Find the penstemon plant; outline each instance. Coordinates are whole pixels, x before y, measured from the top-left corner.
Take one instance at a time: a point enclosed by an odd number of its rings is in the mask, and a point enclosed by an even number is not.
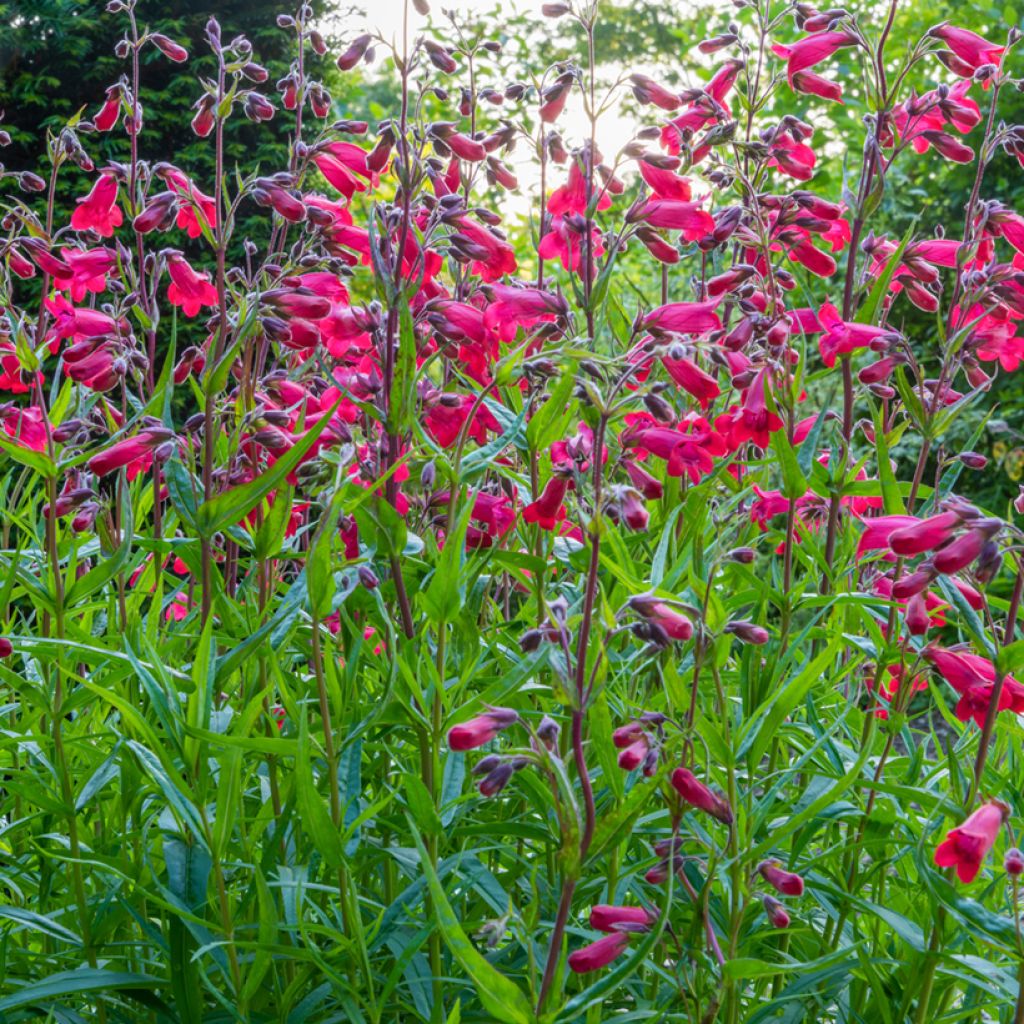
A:
[[[248,40],[206,25],[213,75],[198,81],[191,127],[213,152],[213,181],[148,150],[140,88],[151,49],[184,66],[187,50],[140,20],[135,0],[111,0],[125,71],[93,112],[46,136],[46,168],[7,170],[0,247],[0,496],[0,766],[0,1019],[565,1024],[578,1021],[1024,1021],[1020,723],[1024,705],[1022,498],[1005,509],[982,508],[970,493],[987,457],[950,440],[968,420],[980,448],[991,381],[1024,360],[1024,217],[994,197],[988,169],[1000,153],[1024,165],[1024,128],[1000,120],[1000,98],[1016,88],[1017,30],[994,42],[946,22],[896,46],[897,0],[860,14],[769,0],[736,0],[733,21],[697,47],[715,67],[682,91],[638,71],[607,85],[599,72],[597,0],[548,3],[581,59],[519,69],[479,25],[411,0],[393,34],[347,38],[333,57],[344,74],[379,57],[396,83],[397,107],[375,125],[343,117],[314,69],[330,49],[305,4],[277,20],[294,41],[294,63],[275,88]],[[958,224],[931,224],[924,208],[902,236],[886,228],[892,168],[933,159],[972,165],[973,186]],[[816,189],[816,108],[844,100],[832,67],[839,52],[860,77],[864,130],[847,148],[842,194]],[[228,166],[226,142],[237,119],[290,122],[280,169]],[[602,153],[602,119],[631,97],[646,122],[617,154]],[[94,163],[96,133],[125,132],[128,162]],[[498,213],[513,193],[526,194],[528,216]],[[58,200],[68,178],[81,188],[68,218]]]

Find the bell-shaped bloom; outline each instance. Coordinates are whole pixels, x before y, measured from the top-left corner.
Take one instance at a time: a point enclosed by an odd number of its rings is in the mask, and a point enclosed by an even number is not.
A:
[[[689,180],[666,167],[659,167],[645,160],[638,161],[640,173],[643,179],[652,190],[656,198],[685,202],[690,202],[692,198],[692,188]]]
[[[570,164],[567,184],[555,189],[548,200],[547,209],[554,216],[569,214],[585,214],[587,207],[587,183],[581,167],[581,159],[573,159]],[[600,195],[596,208],[599,212],[611,207],[611,196],[596,184],[592,187],[591,200],[596,195]]]
[[[706,410],[721,393],[717,380],[686,356],[676,359],[665,356],[662,361],[673,380],[681,387],[698,400],[702,409]]]
[[[202,192],[186,174],[169,165],[159,165],[158,172],[168,184],[169,188],[181,198],[178,208],[175,222],[178,228],[185,230],[190,238],[199,238],[202,234],[203,223],[211,229],[216,228],[216,204],[214,198]]]
[[[613,932],[569,955],[568,964],[571,970],[576,973],[589,973],[600,969],[611,963],[626,950],[629,944],[629,934],[625,932]]]
[[[554,476],[548,482],[537,500],[525,506],[522,513],[524,521],[528,523],[536,523],[541,529],[554,530],[558,523],[565,520],[566,512],[563,503],[569,483],[568,478],[561,476]]]
[[[101,293],[106,289],[107,283],[106,277],[116,266],[116,254],[108,248],[99,247],[86,250],[62,248],[61,256],[70,271],[70,275],[62,273],[54,275],[53,284],[58,291],[68,291],[72,302],[81,302],[88,293]]]
[[[733,813],[727,800],[715,793],[707,786],[698,780],[689,769],[681,767],[674,770],[670,779],[671,785],[687,803],[710,814],[718,820],[726,824],[731,824],[733,820]]]
[[[763,879],[777,891],[785,895],[794,896],[801,896],[804,890],[804,882],[800,875],[784,870],[777,861],[769,860],[761,863],[757,869]]]
[[[646,736],[642,735],[637,740],[621,751],[618,760],[619,767],[627,771],[632,771],[639,767],[645,760],[650,748]]]
[[[960,696],[955,712],[957,719],[967,722],[973,719],[979,728],[983,728],[991,706],[995,688],[996,668],[990,660],[967,651],[946,649],[931,644],[922,651],[922,655]],[[1024,686],[1011,676],[1006,676],[1003,681],[999,697],[998,712],[1009,710],[1017,714],[1024,713]]]
[[[765,450],[770,446],[770,434],[783,428],[783,421],[777,414],[768,410],[766,396],[770,378],[767,369],[761,369],[745,392],[742,404],[732,412],[716,419],[716,428],[727,433],[729,446],[734,449],[748,441]]]
[[[89,459],[88,468],[96,475],[102,477],[121,468],[128,467],[130,479],[151,466],[154,449],[167,443],[173,436],[167,430],[152,428],[131,437],[124,439]]]
[[[778,929],[783,929],[788,928],[791,922],[790,915],[779,901],[770,895],[765,895],[762,899],[762,903],[767,917],[772,926]]]
[[[77,231],[91,230],[102,237],[110,237],[123,221],[123,214],[117,204],[118,186],[116,178],[108,174],[102,174],[87,195],[78,199],[71,218],[71,227]]]
[[[894,335],[892,330],[871,325],[843,321],[840,316],[836,307],[829,303],[825,303],[818,312],[818,319],[825,333],[819,340],[819,347],[824,364],[830,368],[835,365],[837,356],[850,353],[877,343],[881,339]]]
[[[172,251],[167,254],[167,266],[171,281],[167,294],[170,303],[181,308],[185,316],[192,317],[197,315],[203,306],[217,306],[219,301],[216,287],[211,282],[208,272],[197,272],[181,254]]]
[[[893,533],[903,528],[912,526],[920,521],[915,517],[910,515],[886,515],[863,520],[863,524],[865,528],[860,538],[856,552],[858,558],[866,552],[874,550],[886,550],[890,548],[890,538]]]
[[[326,144],[314,153],[313,162],[330,184],[348,199],[352,199],[353,193],[365,191],[370,183],[376,183],[376,177],[367,165],[367,154],[362,148],[353,143],[338,141]]]
[[[111,130],[119,119],[121,111],[121,85],[113,85],[106,90],[106,97],[103,105],[93,117],[92,122],[97,131],[106,132]]]
[[[994,845],[1008,812],[1004,804],[992,802],[983,805],[969,816],[961,825],[949,831],[945,839],[935,850],[934,858],[935,864],[942,868],[955,867],[960,882],[971,883],[978,874],[982,863]]]
[[[47,450],[48,428],[43,411],[36,405],[20,408],[12,404],[0,405],[0,425],[6,435],[21,447],[40,452]]]
[[[586,223],[575,224],[574,219],[554,215],[548,224],[549,230],[542,238],[537,248],[538,256],[543,260],[559,260],[565,270],[579,274],[586,252],[586,244],[585,239]],[[592,259],[601,256],[604,252],[599,229],[592,227],[590,252]]]
[[[686,641],[693,635],[693,624],[685,614],[668,603],[648,593],[631,597],[628,603],[630,608],[644,619],[660,628],[666,636],[674,640]]]
[[[518,265],[513,247],[506,241],[485,227],[466,216],[461,216],[458,221],[459,233],[452,238],[453,242],[460,243],[472,259],[471,269],[473,273],[479,275],[484,282],[493,282],[508,274],[514,274]]]
[[[478,748],[491,741],[501,731],[518,721],[518,715],[514,710],[505,708],[491,708],[489,711],[466,722],[452,727],[448,733],[448,745],[452,751],[466,751]]]

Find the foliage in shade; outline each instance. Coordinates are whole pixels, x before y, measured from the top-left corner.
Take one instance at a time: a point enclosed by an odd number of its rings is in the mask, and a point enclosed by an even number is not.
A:
[[[135,0],[109,0],[112,80],[44,126],[45,156],[35,168],[5,168],[0,273],[0,772],[0,1019],[82,1021],[595,1024],[600,1021],[1024,1021],[1020,848],[1024,497],[994,503],[981,442],[996,388],[1024,359],[1024,219],[992,168],[1024,162],[1024,128],[1011,120],[1020,33],[915,23],[896,0],[860,14],[747,0],[695,45],[708,69],[681,83],[639,66],[606,84],[600,62],[629,60],[595,4],[547,3],[550,32],[520,68],[481,22],[431,21],[425,0],[413,0],[390,38],[323,39],[307,4],[265,26],[279,65],[265,68],[252,41],[211,17],[190,35],[191,5],[150,26]],[[963,205],[943,219],[890,193],[915,164],[943,161],[970,172]],[[863,123],[844,113],[845,173],[837,176],[816,112],[845,99],[864,106]],[[392,78],[394,107],[369,125],[360,68],[376,60]],[[636,135],[619,153],[601,152],[601,117],[624,102],[637,115]],[[515,192],[531,207],[525,227],[502,215]],[[584,108],[583,137],[567,129],[569,101]]]

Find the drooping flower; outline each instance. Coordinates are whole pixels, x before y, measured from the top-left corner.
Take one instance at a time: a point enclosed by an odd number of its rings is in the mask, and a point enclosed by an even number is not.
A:
[[[598,970],[612,962],[626,950],[629,944],[629,934],[625,932],[614,932],[570,954],[568,958],[568,964],[571,970],[576,973],[588,973]]]
[[[167,293],[168,301],[172,304],[180,307],[185,316],[192,317],[197,315],[203,306],[217,306],[219,301],[216,287],[212,284],[208,272],[197,272],[182,254],[170,250],[167,254],[167,266],[171,281]]]
[[[804,882],[800,875],[784,870],[776,860],[768,860],[759,864],[757,870],[768,884],[784,895],[801,896],[804,890]]]
[[[566,513],[563,503],[568,487],[569,480],[563,476],[553,476],[548,482],[537,500],[523,507],[523,520],[528,523],[536,523],[541,529],[554,530],[559,522],[565,521]]]
[[[1003,823],[1009,812],[1005,805],[993,801],[983,805],[975,811],[959,826],[950,830],[945,839],[935,850],[934,861],[941,868],[955,867],[960,882],[971,883],[978,874],[982,863],[994,845]]]
[[[681,767],[674,770],[670,779],[671,785],[687,803],[710,814],[718,820],[726,824],[731,824],[733,820],[733,812],[727,800],[715,793],[707,786],[698,780],[689,769]]]
[[[71,218],[71,227],[78,232],[91,230],[102,237],[110,237],[123,221],[123,215],[117,203],[118,185],[116,178],[110,174],[101,174],[88,194],[78,199]]]
[[[448,745],[452,751],[466,751],[478,748],[491,741],[501,731],[518,721],[518,713],[511,709],[503,708],[491,708],[487,712],[464,723],[452,727],[448,733]]]

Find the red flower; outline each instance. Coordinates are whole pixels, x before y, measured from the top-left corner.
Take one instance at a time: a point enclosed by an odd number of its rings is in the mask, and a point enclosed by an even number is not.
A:
[[[971,883],[978,874],[981,864],[995,843],[1002,825],[1008,814],[1008,809],[1001,803],[991,802],[983,805],[969,816],[963,824],[949,831],[945,840],[935,849],[934,860],[939,867],[955,867],[960,882]]]
[[[477,748],[491,741],[498,733],[518,721],[518,715],[514,710],[503,708],[493,708],[484,714],[451,728],[448,734],[448,746],[453,751],[466,751]]]
[[[566,513],[563,504],[568,486],[568,478],[556,476],[550,479],[538,499],[523,508],[523,520],[528,523],[535,523],[541,528],[547,530],[555,530],[557,523],[565,521]]]
[[[185,316],[192,317],[197,315],[203,306],[218,306],[218,295],[215,286],[211,283],[209,274],[205,272],[197,272],[180,253],[170,251],[167,255],[168,271],[172,282],[168,289],[167,296],[172,305],[181,307]]]
[[[1005,48],[991,43],[972,31],[946,24],[932,30],[929,34],[942,40],[959,60],[969,67],[963,77],[970,77],[978,68],[988,64],[999,64]]]
[[[698,780],[689,769],[681,767],[674,770],[670,779],[672,786],[686,802],[710,814],[723,823],[730,824],[733,820],[733,813],[727,801]]]
[[[649,329],[670,333],[704,334],[721,328],[721,322],[715,310],[717,301],[703,303],[685,302],[673,303],[656,308],[649,313],[644,320],[644,326]]]
[[[641,928],[646,931],[657,921],[656,915],[644,908],[609,905],[595,905],[591,910],[589,919],[592,927],[603,932],[613,932],[621,929],[622,925]]]
[[[102,173],[87,196],[78,199],[76,209],[72,212],[71,227],[77,231],[92,230],[102,237],[110,237],[123,220],[122,212],[117,205],[118,187],[117,180],[111,175]]]
[[[576,973],[586,973],[598,970],[612,962],[626,950],[629,944],[629,934],[625,932],[614,932],[574,952],[568,956],[568,964],[571,970]]]
[[[326,144],[313,155],[313,162],[328,181],[333,186],[349,200],[356,191],[362,192],[368,188],[367,183],[376,184],[376,176],[367,166],[367,153],[360,147],[352,143],[338,141]]]
[[[782,869],[778,861],[770,860],[761,863],[757,869],[766,882],[783,895],[800,896],[804,890],[804,882],[800,875]]]

